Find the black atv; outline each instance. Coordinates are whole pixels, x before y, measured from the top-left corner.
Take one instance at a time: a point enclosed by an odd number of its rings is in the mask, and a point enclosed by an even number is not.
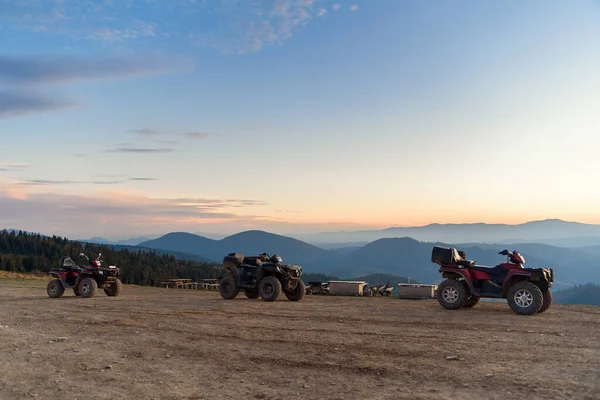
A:
[[[270,302],[275,301],[280,295],[282,291],[290,301],[299,301],[304,297],[306,289],[301,277],[303,269],[297,265],[282,264],[282,258],[277,254],[270,256],[265,253],[258,256],[247,257],[239,253],[231,253],[223,258],[223,265],[228,273],[219,283],[220,294],[225,299],[234,299],[242,289],[248,298],[253,299],[260,297],[264,300]]]

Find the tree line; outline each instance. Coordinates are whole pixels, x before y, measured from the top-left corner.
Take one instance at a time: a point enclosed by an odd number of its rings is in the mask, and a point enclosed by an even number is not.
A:
[[[102,253],[102,259],[108,265],[115,265],[120,269],[122,283],[149,286],[159,286],[160,282],[170,278],[189,278],[195,281],[202,279],[214,279],[225,275],[225,272],[219,265],[184,259],[179,259],[172,255],[159,253],[153,250],[142,248],[117,249],[107,245],[86,243],[73,241],[57,236],[50,237],[28,232],[1,230],[0,235],[0,270],[25,273],[30,272],[48,272],[52,267],[57,267],[62,256],[69,256],[79,265],[85,265],[87,261],[78,254],[84,253],[93,260],[98,253]]]

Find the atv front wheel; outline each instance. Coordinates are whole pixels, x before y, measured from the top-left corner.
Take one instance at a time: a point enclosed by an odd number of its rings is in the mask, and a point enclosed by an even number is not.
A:
[[[107,286],[104,287],[104,291],[107,296],[111,297],[115,297],[119,295],[121,291],[122,287],[122,282],[118,279],[116,279],[111,285]]]
[[[551,291],[549,289],[544,293],[543,294],[543,298],[542,307],[538,310],[538,314],[546,311],[551,305],[553,300]]]
[[[534,284],[528,281],[522,281],[516,283],[509,288],[507,297],[507,301],[511,309],[518,314],[526,315],[530,315],[534,314],[541,309],[544,299],[544,297],[540,289]]]
[[[299,278],[295,288],[291,291],[285,291],[284,293],[288,300],[293,301],[298,301],[302,300],[302,299],[306,293],[306,288],[304,282],[300,279]]]
[[[220,294],[224,299],[233,299],[237,296],[239,292],[239,288],[235,277],[230,274],[222,279],[219,284],[219,288]]]
[[[438,301],[444,308],[453,310],[461,308],[467,300],[468,293],[463,282],[453,279],[446,279],[438,286],[437,297],[436,295]]]
[[[60,279],[53,279],[48,283],[47,288],[47,293],[50,298],[58,298],[62,296],[63,296],[65,289]]]
[[[92,278],[88,277],[89,278],[84,278],[79,284],[78,290],[81,296],[81,297],[88,298],[95,296],[98,288],[97,282]]]
[[[273,276],[267,276],[260,281],[259,288],[259,293],[261,298],[266,301],[269,302],[275,301],[280,295],[282,290],[281,282],[277,278]]]
[[[259,296],[258,292],[254,291],[245,291],[245,294],[247,298],[252,299],[257,299]]]

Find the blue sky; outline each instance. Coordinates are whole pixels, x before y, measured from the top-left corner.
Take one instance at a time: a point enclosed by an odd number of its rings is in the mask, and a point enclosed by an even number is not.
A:
[[[0,0],[0,208],[0,226],[75,236],[119,237],[176,230],[229,233],[254,227],[282,233],[426,224],[432,222],[519,222],[553,217],[600,224],[598,180],[600,173],[597,151],[600,144],[600,3],[591,0],[483,1],[325,0],[121,0]]]

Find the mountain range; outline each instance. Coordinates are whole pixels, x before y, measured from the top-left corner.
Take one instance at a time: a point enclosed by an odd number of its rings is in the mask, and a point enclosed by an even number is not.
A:
[[[469,259],[475,260],[482,265],[495,265],[505,259],[497,253],[503,249],[518,250],[526,257],[528,267],[546,266],[555,269],[557,285],[567,286],[577,284],[600,283],[600,226],[555,220],[535,221],[520,225],[486,224],[434,224],[423,227],[403,228],[391,228],[379,231],[365,231],[315,234],[324,241],[310,243],[297,238],[260,231],[246,231],[222,238],[218,236],[207,237],[185,232],[173,232],[162,236],[156,235],[112,242],[99,237],[81,241],[92,243],[101,243],[119,247],[156,250],[163,254],[171,254],[183,259],[220,263],[224,255],[234,252],[255,255],[263,252],[280,254],[286,262],[302,265],[306,273],[322,273],[343,278],[356,277],[373,273],[390,274],[413,278],[422,283],[437,283],[441,280],[437,266],[430,261],[432,247],[436,245],[452,246],[466,251]],[[512,241],[510,237],[522,239]],[[555,243],[565,243],[562,247]]]
[[[429,242],[440,241],[451,243],[471,242],[484,243],[539,243],[565,247],[574,247],[600,245],[600,225],[564,221],[559,219],[549,219],[538,221],[532,221],[517,225],[476,223],[472,224],[433,224],[417,227],[392,227],[380,230],[371,230],[328,232],[309,234],[290,234],[289,236],[323,247],[332,247],[336,245],[354,242],[361,244],[383,238],[410,237],[416,240]]]
[[[528,267],[549,267],[555,270],[556,282],[559,287],[586,283],[600,283],[600,246],[576,248],[562,248],[538,243],[500,244],[473,243],[455,244],[440,242],[423,242],[407,237],[378,239],[363,246],[354,246],[337,249],[324,249],[296,239],[261,231],[246,231],[218,240],[210,239],[197,235],[181,232],[170,233],[159,238],[138,244],[146,248],[193,254],[219,263],[227,253],[238,252],[255,255],[263,252],[280,254],[286,262],[302,265],[306,272],[327,274],[345,278],[377,273],[398,275],[415,279],[422,283],[438,283],[441,279],[438,270],[438,266],[430,261],[432,247],[436,245],[457,247],[466,251],[469,259],[475,260],[482,265],[495,265],[505,260],[497,253],[505,248],[518,250],[525,256]]]

